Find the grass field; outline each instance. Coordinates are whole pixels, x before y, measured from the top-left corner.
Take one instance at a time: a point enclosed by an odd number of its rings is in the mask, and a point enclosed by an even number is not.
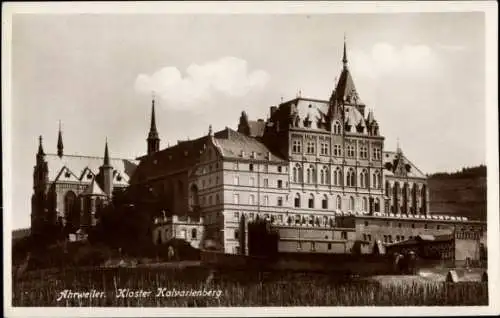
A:
[[[12,306],[180,306],[349,306],[464,306],[488,304],[488,290],[487,283],[476,282],[450,283],[410,279],[391,279],[391,283],[381,283],[376,280],[358,279],[339,279],[331,275],[304,273],[269,273],[235,272],[216,275],[211,282],[207,282],[208,270],[200,267],[189,267],[182,269],[139,268],[89,269],[81,270],[30,272],[13,282]],[[221,290],[221,297],[154,297],[158,288],[165,288],[169,290]],[[60,292],[66,289],[79,292],[94,290],[105,292],[103,298],[84,299],[65,299],[57,301]],[[116,298],[119,288],[152,291],[151,297],[133,298]]]

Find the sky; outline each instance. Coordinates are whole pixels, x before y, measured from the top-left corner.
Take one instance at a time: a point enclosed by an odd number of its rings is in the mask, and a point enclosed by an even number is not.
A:
[[[206,134],[210,124],[216,131],[228,127],[236,129],[240,113],[245,110],[251,119],[267,118],[270,106],[296,97],[299,89],[302,97],[328,99],[341,69],[343,39],[346,35],[349,66],[360,97],[374,113],[385,141],[385,150],[394,150],[398,140],[406,156],[424,172],[450,171],[486,163],[485,116],[485,20],[482,12],[458,13],[449,13],[245,15],[144,14],[126,15],[101,14],[59,15],[39,14],[14,15],[12,22],[12,84],[11,125],[14,228],[29,227],[33,168],[40,134],[46,153],[56,153],[58,124],[61,120],[65,153],[103,156],[106,137],[111,157],[134,158],[145,153],[153,90],[156,100],[156,119],[162,148],[188,138],[193,139]]]

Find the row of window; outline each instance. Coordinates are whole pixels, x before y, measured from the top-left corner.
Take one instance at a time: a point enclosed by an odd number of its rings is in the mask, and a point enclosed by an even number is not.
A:
[[[302,141],[296,139],[292,141],[292,153],[298,154],[302,154],[303,149],[302,145]],[[309,155],[316,155],[316,141],[307,141],[305,149],[306,151],[305,153]],[[330,146],[329,142],[320,142],[320,155],[326,156],[330,156]],[[353,145],[346,145],[346,157],[352,158],[356,158],[356,147]],[[368,159],[368,146],[359,146],[359,157],[362,159]],[[372,148],[372,159],[377,160],[381,160],[381,148]],[[331,154],[335,156],[342,156],[342,148],[340,144],[333,145],[333,150]]]
[[[248,186],[254,187],[255,186],[256,186],[255,178],[254,177],[250,177]],[[268,178],[264,178],[263,180],[263,184],[260,186],[267,188],[269,187],[269,180]],[[241,185],[239,176],[234,176],[233,183],[235,185]],[[277,180],[276,185],[277,188],[283,188],[283,180]],[[288,187],[288,183],[286,181],[286,187]]]
[[[356,187],[358,184],[360,188],[370,188],[380,189],[382,184],[381,183],[382,177],[379,170],[375,170],[372,174],[371,180],[367,169],[362,169],[359,174],[359,184],[355,169],[350,167],[345,174],[345,185],[349,187]],[[332,184],[340,187],[343,183],[342,169],[339,167],[332,169],[333,173],[331,176],[329,166],[323,166],[319,171],[319,184],[326,185]],[[316,169],[314,165],[309,165],[305,170],[305,183],[312,184],[318,183]],[[304,176],[302,164],[297,163],[292,170],[292,178],[293,182],[300,183],[304,182]]]
[[[278,165],[277,167],[276,165],[276,170],[275,172],[281,173],[287,170],[285,166]],[[242,167],[239,162],[234,162],[233,165],[233,169],[236,170],[243,170]],[[249,163],[248,166],[248,171],[256,171],[256,169],[255,164],[251,163]],[[270,171],[269,166],[270,165],[265,164],[261,166],[263,167],[263,172],[273,172],[275,171]],[[245,166],[246,168],[246,163]]]
[[[316,200],[314,194],[309,194],[307,202],[307,207],[312,209],[316,208],[315,203]],[[361,210],[365,212],[369,211],[369,199],[363,196],[361,199],[362,206]],[[321,197],[321,209],[329,209],[329,200],[326,194]],[[294,198],[294,207],[298,208],[302,208],[301,196],[298,192]],[[380,198],[373,198],[373,212],[380,212]],[[349,198],[349,210],[354,212],[355,208],[355,199],[352,195]],[[339,194],[336,198],[336,209],[342,210],[342,198]],[[256,202],[255,194],[250,194],[248,197],[248,204],[253,206]],[[262,197],[261,205],[266,206],[270,205],[269,197],[266,195]],[[233,204],[240,204],[240,194],[233,194]],[[284,200],[282,196],[278,196],[276,199],[276,206],[283,206]]]

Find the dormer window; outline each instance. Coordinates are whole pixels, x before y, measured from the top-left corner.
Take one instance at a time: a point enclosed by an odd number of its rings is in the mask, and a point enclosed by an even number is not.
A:
[[[68,171],[65,172],[65,177],[68,178],[71,176],[70,172]]]
[[[87,179],[91,179],[92,178],[92,174],[88,173],[87,175]]]
[[[117,176],[117,181],[121,181],[122,180],[122,176],[120,175]]]
[[[364,128],[360,122],[356,127],[357,132],[359,133],[363,133],[364,129]]]

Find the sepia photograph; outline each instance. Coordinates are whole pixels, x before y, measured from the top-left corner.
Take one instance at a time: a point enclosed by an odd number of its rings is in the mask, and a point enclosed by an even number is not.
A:
[[[493,2],[390,3],[366,2],[180,3],[6,3],[2,15],[2,109],[4,257],[4,305],[7,317],[29,316],[224,315],[392,315],[403,314],[436,315],[437,306],[452,314],[497,314],[499,226],[498,181],[497,5]]]

